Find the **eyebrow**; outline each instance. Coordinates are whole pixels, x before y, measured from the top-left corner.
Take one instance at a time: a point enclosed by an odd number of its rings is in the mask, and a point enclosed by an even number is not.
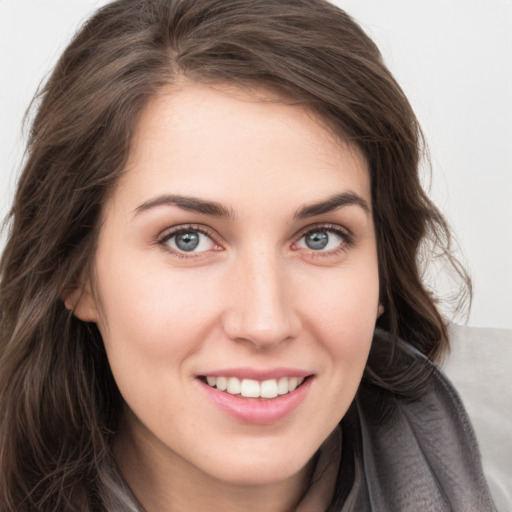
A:
[[[143,203],[135,209],[135,214],[138,215],[153,208],[164,206],[176,206],[185,210],[205,215],[209,215],[227,219],[232,221],[235,217],[234,211],[217,202],[186,196],[165,194]]]
[[[302,219],[311,217],[331,212],[343,207],[350,206],[357,206],[362,208],[367,214],[371,213],[371,210],[367,202],[360,196],[351,192],[346,192],[331,196],[325,200],[308,205],[303,207],[296,212],[294,216],[295,218]]]
[[[153,208],[164,206],[176,206],[185,210],[205,215],[209,215],[230,220],[235,220],[235,214],[233,210],[217,202],[188,196],[165,194],[156,197],[139,205],[135,210],[135,214],[138,215]],[[331,212],[343,207],[350,206],[360,206],[365,212],[370,213],[370,208],[367,202],[360,196],[351,192],[346,192],[334,195],[324,200],[302,207],[294,214],[294,218],[303,219]]]

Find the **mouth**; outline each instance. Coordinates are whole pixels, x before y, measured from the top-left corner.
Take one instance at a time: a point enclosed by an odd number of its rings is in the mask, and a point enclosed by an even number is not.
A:
[[[291,377],[284,376],[277,379],[267,379],[262,381],[254,379],[233,377],[234,376],[200,376],[199,379],[210,387],[232,395],[244,398],[271,399],[291,393],[301,386],[310,376],[303,377],[289,376]]]
[[[206,396],[221,413],[226,414],[237,421],[247,424],[269,425],[278,423],[293,414],[296,409],[301,409],[301,404],[305,402],[310,394],[316,375],[304,369],[283,367],[277,368],[257,369],[248,366],[239,368],[221,369],[197,375],[196,379]]]

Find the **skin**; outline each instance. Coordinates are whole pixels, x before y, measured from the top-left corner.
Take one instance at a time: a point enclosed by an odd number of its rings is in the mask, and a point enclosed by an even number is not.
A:
[[[147,511],[200,510],[292,511],[309,483],[315,453],[341,419],[355,396],[368,355],[378,311],[379,277],[367,163],[357,149],[336,138],[320,120],[302,107],[293,106],[264,91],[247,91],[189,83],[164,91],[150,102],[140,120],[126,170],[105,206],[92,280],[68,297],[66,303],[83,320],[96,322],[103,336],[111,368],[126,405],[115,450],[118,465],[137,498]],[[204,391],[197,377],[219,369],[244,367],[260,369],[289,367],[307,370],[311,377],[310,388],[301,404],[282,420],[259,426],[238,421],[219,409]],[[226,216],[194,211],[161,200],[164,194],[191,197],[222,204]],[[178,227],[204,230],[198,251],[180,252],[168,231]],[[322,213],[303,210],[342,193],[358,200]],[[310,249],[304,232],[320,232],[328,235],[329,245],[324,249]]]

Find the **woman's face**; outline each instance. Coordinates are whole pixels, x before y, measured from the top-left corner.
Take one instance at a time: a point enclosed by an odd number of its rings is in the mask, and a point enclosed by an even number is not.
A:
[[[105,206],[94,269],[94,297],[86,292],[76,307],[76,315],[99,325],[115,380],[126,403],[119,454],[135,450],[147,469],[171,467],[232,483],[259,484],[281,481],[298,474],[343,416],[356,394],[368,354],[378,310],[378,265],[367,164],[358,150],[336,139],[312,114],[301,108],[236,90],[189,84],[181,89],[165,91],[151,101],[140,121],[126,170]]]

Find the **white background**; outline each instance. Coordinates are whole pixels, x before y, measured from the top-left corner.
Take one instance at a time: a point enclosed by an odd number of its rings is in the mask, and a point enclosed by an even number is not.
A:
[[[337,0],[337,4],[346,9],[377,42],[388,65],[407,94],[423,126],[431,151],[433,174],[431,189],[432,197],[447,217],[453,228],[474,282],[475,294],[469,325],[512,328],[512,0]],[[38,85],[47,74],[79,24],[97,7],[106,2],[100,0],[0,0],[0,216],[6,215],[23,152],[22,117]]]

